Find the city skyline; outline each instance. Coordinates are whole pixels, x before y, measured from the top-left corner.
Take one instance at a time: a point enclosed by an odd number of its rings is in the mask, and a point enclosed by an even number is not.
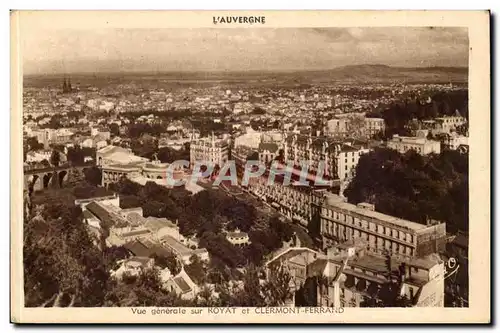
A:
[[[467,29],[457,28],[425,28],[391,27],[385,28],[301,28],[209,29],[121,29],[81,30],[45,30],[26,32],[22,41],[24,75],[47,74],[125,72],[181,72],[200,71],[204,72],[237,71],[298,71],[327,70],[350,65],[384,65],[394,67],[468,67],[468,42]]]

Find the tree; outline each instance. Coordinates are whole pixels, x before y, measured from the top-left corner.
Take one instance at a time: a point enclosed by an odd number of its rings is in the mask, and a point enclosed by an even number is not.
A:
[[[118,266],[117,262],[123,259],[125,259],[129,257],[129,253],[127,249],[122,246],[112,246],[110,247],[105,247],[103,251],[103,253],[104,261],[108,271],[110,270],[114,270],[118,268]]]
[[[77,145],[78,146],[68,148],[67,157],[68,161],[73,165],[80,165],[84,164],[84,161],[85,157],[84,152],[81,148],[81,147]]]
[[[165,206],[163,203],[156,201],[150,200],[152,201],[148,201],[144,202],[143,206],[142,206],[144,218],[145,217],[151,216],[156,217],[162,217],[164,214],[165,210]]]
[[[113,136],[120,136],[120,130],[118,125],[119,124],[113,123],[109,125],[110,134]]]
[[[293,235],[293,230],[277,216],[273,216],[269,221],[270,229],[276,232],[276,233],[279,237],[281,241],[290,241]]]
[[[84,173],[86,181],[90,184],[94,186],[100,186],[102,181],[102,173],[101,169],[95,166],[84,170]]]
[[[350,119],[349,125],[349,129],[350,133],[356,137],[360,137],[364,136],[365,130],[365,121],[364,117],[360,116],[355,116]]]
[[[204,285],[196,297],[195,303],[199,306],[206,307],[211,307],[216,306],[216,300],[214,299],[212,289],[206,285]]]
[[[165,307],[186,306],[194,306],[188,301],[181,300],[175,293],[167,293],[162,287],[159,276],[159,272],[155,269],[148,269],[143,272],[136,278],[125,283],[123,282],[113,282],[107,291],[104,302],[105,306],[117,306],[121,307],[142,306],[161,306]]]
[[[291,275],[285,266],[280,266],[272,268],[263,287],[263,292],[265,299],[266,306],[282,306],[288,303],[292,300],[293,296],[293,290],[291,287],[291,283],[293,283]]]
[[[243,280],[244,286],[243,290],[237,296],[237,304],[241,306],[249,306],[260,307],[265,305],[265,301],[260,282],[257,269],[254,265],[249,265],[246,270]]]
[[[355,176],[344,192],[350,203],[369,202],[374,203],[377,211],[420,223],[426,223],[428,218],[446,222],[449,230],[467,230],[468,222],[468,213],[464,207],[468,207],[468,154],[461,154],[455,151],[443,151],[440,155],[433,154],[426,156],[421,156],[412,151],[402,155],[395,150],[378,148],[371,152],[362,156],[356,168]]]
[[[50,157],[50,161],[51,165],[56,166],[58,166],[61,160],[60,154],[61,153],[56,150],[52,150],[51,156]]]
[[[120,208],[124,209],[131,208],[140,207],[142,206],[142,202],[140,197],[133,195],[120,195]]]
[[[82,213],[79,207],[69,206],[61,202],[36,207],[36,214],[25,221],[24,226],[23,257],[24,271],[25,305],[29,307],[45,306],[102,306],[109,277],[100,253],[81,220]]]
[[[44,148],[44,145],[41,143],[39,143],[36,137],[28,137],[27,140],[26,144],[28,147],[28,149],[34,151],[39,150]]]
[[[190,258],[190,264],[187,265],[186,264],[184,268],[187,274],[192,278],[194,282],[200,285],[204,284],[204,283],[206,279],[206,271],[204,266],[197,255],[193,254]]]
[[[468,136],[469,131],[468,124],[469,123],[466,123],[456,127],[456,130],[457,134],[464,136]]]
[[[177,259],[173,254],[161,255],[156,253],[152,255],[155,261],[155,265],[156,265],[163,269],[168,268],[171,274],[175,276],[176,275],[180,272],[181,267],[178,260]]]

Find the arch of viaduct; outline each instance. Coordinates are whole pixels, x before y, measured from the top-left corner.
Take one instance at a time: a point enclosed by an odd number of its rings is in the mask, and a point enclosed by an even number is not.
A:
[[[49,167],[40,169],[36,169],[30,168],[24,170],[24,188],[28,190],[29,193],[41,191],[50,187],[53,188],[62,188],[67,181],[71,176],[73,170],[84,170],[92,166],[78,166],[78,167],[66,165],[67,166]]]

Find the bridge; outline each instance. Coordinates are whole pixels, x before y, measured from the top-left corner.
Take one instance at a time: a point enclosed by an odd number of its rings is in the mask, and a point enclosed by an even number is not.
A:
[[[94,166],[94,163],[90,164],[79,165],[75,166],[75,165],[66,164],[57,166],[42,166],[38,165],[32,166],[24,166],[24,188],[28,190],[30,194],[37,191],[42,191],[50,187],[62,188],[67,181],[75,171],[83,171]]]

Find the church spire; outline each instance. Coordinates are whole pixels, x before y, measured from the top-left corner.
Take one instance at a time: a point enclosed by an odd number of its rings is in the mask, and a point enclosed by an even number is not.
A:
[[[63,93],[68,93],[72,91],[71,82],[69,78],[67,80],[66,77],[64,77],[63,82]]]

